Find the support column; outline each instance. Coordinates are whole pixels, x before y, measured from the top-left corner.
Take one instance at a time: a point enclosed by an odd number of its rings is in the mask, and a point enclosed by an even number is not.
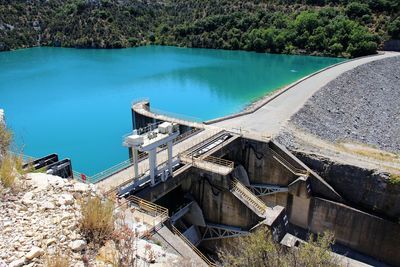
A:
[[[149,151],[149,166],[150,172],[151,184],[152,186],[155,185],[156,166],[156,157],[157,151],[156,153],[156,148],[155,148]]]
[[[136,147],[132,147],[133,152],[133,156],[134,170],[134,179],[138,178],[138,151]]]
[[[168,165],[169,175],[172,176],[172,160],[173,156],[172,145],[172,141],[171,141],[167,143],[168,155]]]

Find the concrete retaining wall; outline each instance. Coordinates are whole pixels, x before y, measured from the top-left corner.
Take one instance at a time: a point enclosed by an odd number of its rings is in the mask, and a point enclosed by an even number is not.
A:
[[[337,192],[341,194],[344,199],[349,202],[368,211],[387,216],[396,221],[400,218],[400,184],[392,184],[388,182],[388,174],[381,173],[351,165],[334,162],[328,159],[301,153],[295,153],[301,160],[311,168],[319,173],[330,185],[334,187]]]
[[[291,222],[316,233],[320,233],[326,230],[331,230],[334,234],[337,242],[360,252],[374,257],[385,262],[396,266],[400,266],[400,259],[399,255],[400,247],[400,225],[352,208],[345,205],[318,198],[312,198],[307,206],[307,201],[302,205],[300,205],[303,212],[307,212],[308,208],[307,218],[303,214],[299,216],[294,214],[298,211],[293,206],[291,217]],[[304,219],[308,220],[305,223]]]

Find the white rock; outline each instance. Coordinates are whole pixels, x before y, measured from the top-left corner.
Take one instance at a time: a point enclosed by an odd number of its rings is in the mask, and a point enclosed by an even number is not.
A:
[[[31,260],[35,258],[39,257],[44,254],[44,253],[43,249],[42,249],[38,247],[35,246],[31,248],[31,249],[25,256],[26,259]]]
[[[69,245],[69,246],[72,250],[76,252],[79,251],[83,250],[86,246],[86,242],[83,240],[76,240],[72,242]]]
[[[19,267],[24,265],[26,260],[24,256],[23,258],[22,258],[15,260],[9,264],[9,267]]]
[[[46,246],[49,246],[55,243],[56,243],[57,240],[55,238],[51,238],[46,241]]]
[[[38,191],[47,189],[49,184],[47,174],[43,173],[30,173],[26,176],[30,178],[30,184],[35,187],[36,187]]]
[[[45,210],[50,210],[55,208],[55,206],[53,202],[47,201],[43,203],[42,206]]]
[[[64,179],[60,177],[51,175],[47,175],[47,177],[49,184],[54,185],[52,186],[61,188],[66,184],[65,179]]]
[[[33,196],[33,193],[31,192],[27,192],[27,194],[26,192],[22,198],[22,203],[26,205],[30,205],[36,202],[32,200]]]
[[[60,201],[58,201],[60,205],[70,205],[74,203],[74,199],[72,195],[67,193],[64,193],[60,195],[59,200]]]
[[[78,182],[76,183],[75,183],[72,191],[75,192],[80,192],[80,193],[88,191],[89,187],[88,185],[83,183]]]

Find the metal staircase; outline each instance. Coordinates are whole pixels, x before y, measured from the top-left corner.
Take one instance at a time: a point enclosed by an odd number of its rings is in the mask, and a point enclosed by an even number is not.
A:
[[[237,179],[233,178],[230,191],[244,204],[255,213],[260,217],[265,218],[268,208],[264,202],[260,200],[257,196]]]

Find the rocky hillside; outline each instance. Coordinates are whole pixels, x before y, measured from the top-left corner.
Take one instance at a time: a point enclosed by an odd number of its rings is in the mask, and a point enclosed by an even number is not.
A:
[[[39,174],[28,174],[22,181],[21,186],[16,193],[8,189],[3,189],[0,198],[0,266],[8,265],[12,267],[27,265],[32,266],[40,266],[44,265],[45,254],[52,254],[59,250],[70,256],[73,266],[83,266],[82,253],[86,247],[86,242],[79,231],[80,206],[77,201],[94,192],[92,187],[81,183],[71,182],[55,176]]]
[[[13,189],[2,187],[0,182],[0,267],[35,266],[64,266],[66,265],[55,265],[55,257],[60,254],[67,259],[69,266],[108,266],[115,261],[115,257],[121,258],[128,255],[142,266],[150,266],[154,264],[161,266],[168,264],[176,264],[177,256],[166,253],[162,247],[143,239],[128,239],[136,244],[135,255],[132,250],[119,250],[115,243],[120,241],[123,231],[119,229],[116,221],[116,229],[111,239],[105,242],[104,246],[100,247],[87,241],[80,228],[80,220],[82,216],[81,204],[88,197],[97,195],[93,185],[88,185],[54,176],[40,173],[33,173],[19,177]],[[130,226],[143,228],[143,225],[131,221]],[[129,247],[125,239],[124,248]]]

